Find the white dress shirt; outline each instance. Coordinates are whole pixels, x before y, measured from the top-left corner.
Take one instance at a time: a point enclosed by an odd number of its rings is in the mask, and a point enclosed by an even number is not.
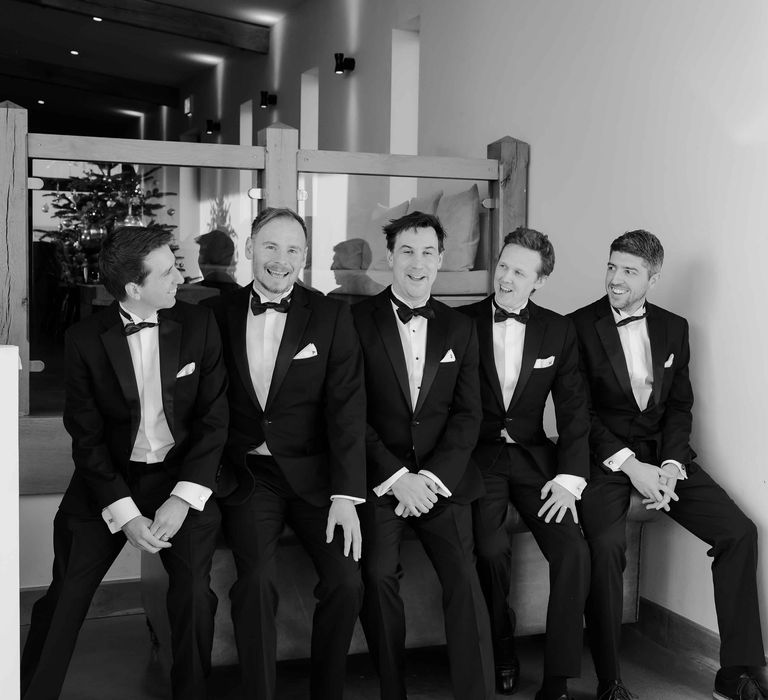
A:
[[[502,392],[504,407],[508,410],[521,371],[526,325],[514,319],[510,318],[498,323],[493,320],[495,308],[491,306],[494,360]],[[574,495],[579,501],[586,484],[586,480],[580,476],[569,474],[557,474],[553,480]],[[509,444],[516,442],[503,427],[500,436]],[[504,309],[518,314],[527,304],[515,309]]]
[[[646,317],[617,328],[628,370],[633,394],[639,409],[645,410],[653,390],[653,369],[651,349]],[[602,463],[612,471],[619,471],[627,458],[636,456],[633,451],[625,447],[612,455]],[[611,307],[614,319],[616,323],[629,317],[642,316],[646,313],[645,304],[631,314],[627,314],[620,310]],[[677,461],[668,459],[663,461],[661,466],[668,464],[674,464],[679,470],[681,479],[687,478],[685,467]]]
[[[280,345],[284,332],[288,314],[271,308],[258,315],[252,313],[249,305],[246,326],[246,350],[250,377],[257,397],[262,408],[265,409]],[[291,295],[294,287],[273,298],[268,298],[253,286],[252,292],[262,303],[271,302],[278,303]],[[266,440],[254,448],[248,453],[263,456],[271,456]],[[364,499],[335,493],[330,499],[344,498],[352,501],[356,504],[364,502]]]
[[[131,461],[151,464],[162,462],[175,443],[167,422],[163,406],[159,356],[159,334],[158,325],[132,334],[126,338],[128,344],[140,401],[140,421],[136,439],[131,452]],[[116,533],[128,522],[141,514],[132,497],[125,497],[114,502],[102,511],[102,516],[112,533]],[[179,481],[171,492],[197,510],[202,511],[212,492],[210,488],[191,482]],[[158,323],[157,312],[143,320],[120,306],[123,312],[128,315],[133,323],[145,322]],[[131,322],[121,314],[120,318],[124,326]]]
[[[392,301],[392,311],[394,315],[406,362],[412,410],[416,407],[421,386],[425,362],[428,320],[421,316],[414,316],[406,323],[402,323],[396,313],[397,305]],[[393,484],[403,475],[410,471],[406,467],[402,467],[388,479],[372,489],[377,496],[381,496],[389,492]],[[428,470],[420,470],[418,473],[434,481],[438,488],[437,493],[446,497],[450,497],[451,493],[439,478],[433,473]],[[417,308],[425,305],[429,299],[429,296],[417,303],[412,305],[408,303],[393,291],[392,293],[402,304],[411,308]]]

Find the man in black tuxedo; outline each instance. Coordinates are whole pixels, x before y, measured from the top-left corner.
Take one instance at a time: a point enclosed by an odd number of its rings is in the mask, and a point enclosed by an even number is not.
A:
[[[543,683],[536,700],[567,700],[567,677],[579,676],[583,641],[582,616],[589,583],[589,551],[578,524],[576,506],[589,474],[589,414],[586,394],[579,370],[577,337],[571,321],[530,301],[529,297],[546,282],[554,267],[554,250],[546,235],[532,229],[520,228],[506,236],[494,273],[494,295],[461,309],[475,321],[479,342],[483,419],[478,444],[473,455],[483,474],[486,494],[473,504],[474,530],[480,579],[490,615],[494,649],[497,693],[512,694],[516,690],[519,668],[513,646],[514,631],[507,600],[511,577],[511,546],[505,526],[508,502],[514,505],[536,539],[551,568]],[[544,407],[551,392],[559,436],[556,447],[547,437],[543,425]]]
[[[228,397],[231,417],[222,478],[236,481],[237,487],[222,503],[224,530],[235,557],[238,579],[231,590],[232,616],[246,697],[270,700],[275,697],[276,663],[276,612],[279,596],[275,586],[276,547],[285,525],[290,525],[312,559],[320,578],[312,635],[311,697],[315,700],[339,700],[343,694],[346,657],[362,599],[362,584],[359,571],[361,540],[356,505],[365,500],[365,399],[361,351],[348,306],[296,283],[307,257],[306,226],[292,210],[268,208],[254,220],[245,253],[252,263],[253,283],[235,292],[209,301],[222,331],[225,359],[230,378]],[[343,539],[333,537],[337,525],[343,528]]]
[[[482,493],[482,478],[469,459],[477,438],[481,415],[476,334],[470,320],[429,296],[442,259],[444,232],[437,217],[415,212],[385,225],[389,263],[393,270],[393,286],[352,308],[364,355],[367,396],[367,464],[370,501],[360,508],[365,547],[363,566],[365,594],[361,619],[371,653],[380,675],[382,700],[403,700],[406,696],[404,663],[405,617],[398,582],[400,542],[409,526],[418,535],[442,583],[446,634],[454,697],[463,700],[481,700],[493,697],[493,669],[488,618],[475,568],[470,503]]]
[[[183,280],[175,265],[171,234],[157,229],[126,226],[107,237],[100,252],[100,269],[106,288],[118,301],[69,329],[65,340],[67,369],[64,425],[72,437],[75,471],[55,518],[53,581],[45,596],[35,604],[21,663],[22,697],[26,700],[50,700],[58,697],[80,628],[94,592],[127,540],[140,550],[159,554],[169,577],[168,610],[172,634],[173,665],[170,676],[175,700],[205,699],[213,635],[213,621],[217,600],[209,586],[210,567],[220,521],[219,509],[211,497],[227,433],[226,375],[218,329],[210,311],[174,300],[177,286]]]
[[[625,564],[625,525],[631,489],[641,492],[647,507],[661,510],[711,547],[716,610],[721,639],[720,668],[715,678],[714,699],[754,700],[766,697],[749,670],[764,663],[756,581],[757,529],[713,479],[694,460],[696,456],[689,443],[693,397],[689,376],[688,324],[685,319],[646,301],[646,296],[659,280],[664,251],[657,237],[644,230],[624,233],[611,244],[605,284],[607,296],[571,314],[579,337],[582,371],[590,393],[592,422],[590,438],[592,458],[591,477],[581,502],[582,525],[591,550],[592,582],[586,608],[586,620],[598,681],[597,697],[601,700],[624,700],[631,695],[621,681],[618,651],[622,608],[622,574]]]

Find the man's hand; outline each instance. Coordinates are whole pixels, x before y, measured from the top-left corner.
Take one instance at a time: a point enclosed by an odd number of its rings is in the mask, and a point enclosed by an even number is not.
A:
[[[337,525],[341,526],[344,534],[344,556],[349,556],[351,548],[354,561],[360,561],[362,541],[359,521],[355,505],[349,498],[336,498],[331,501],[326,530],[326,542],[331,543],[334,536],[334,530]]]
[[[658,502],[648,499],[643,499],[643,503],[646,505],[646,509],[663,510],[669,512],[670,508],[669,505],[671,500],[678,501],[679,497],[675,492],[676,483],[680,476],[680,471],[675,464],[669,463],[660,468],[663,473],[660,477],[660,481],[666,488],[663,499]]]
[[[182,525],[188,513],[190,507],[187,502],[175,495],[171,495],[156,511],[154,520],[150,527],[150,533],[159,540],[165,542],[173,537],[178,531]]]
[[[139,515],[130,520],[122,526],[122,530],[131,544],[138,549],[152,553],[157,553],[160,549],[172,547],[170,543],[156,538],[150,531],[150,527],[152,523],[149,518]]]
[[[648,504],[646,507],[662,503],[666,497],[668,502],[669,498],[678,499],[672,488],[671,492],[666,482],[667,476],[663,470],[651,464],[641,462],[634,457],[630,457],[621,465],[621,470],[629,477],[632,484],[644,498],[644,503]]]
[[[561,522],[567,511],[571,512],[574,522],[578,524],[578,519],[576,507],[576,497],[567,489],[555,481],[550,479],[544,486],[541,491],[541,500],[547,499],[537,514],[540,518],[546,513],[544,519],[547,524],[554,518],[557,523]]]
[[[408,473],[398,478],[392,486],[391,491],[399,502],[395,511],[398,516],[406,512],[417,517],[429,511],[439,498],[435,492],[436,486],[432,480],[418,474]],[[399,514],[397,511],[401,505],[403,508]]]

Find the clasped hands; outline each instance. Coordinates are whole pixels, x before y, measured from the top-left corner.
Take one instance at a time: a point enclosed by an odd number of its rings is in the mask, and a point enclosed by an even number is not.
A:
[[[621,467],[622,471],[629,477],[633,486],[639,491],[643,498],[642,502],[648,510],[670,510],[670,502],[680,500],[675,491],[675,486],[680,474],[676,465],[670,464],[660,467],[639,461],[634,457],[629,457]]]
[[[173,494],[156,510],[154,521],[140,514],[123,525],[122,529],[131,545],[140,550],[155,553],[172,546],[169,541],[180,529],[187,515],[190,506],[187,502]]]
[[[417,517],[428,512],[438,500],[438,486],[433,480],[423,475],[408,472],[399,477],[391,487],[392,494],[397,498],[398,504],[395,509],[395,515],[403,517],[413,516]]]

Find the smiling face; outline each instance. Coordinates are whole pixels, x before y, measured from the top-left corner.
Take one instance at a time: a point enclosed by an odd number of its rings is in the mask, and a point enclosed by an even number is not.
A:
[[[387,250],[387,259],[393,271],[392,289],[402,299],[412,305],[423,303],[429,296],[444,255],[439,252],[438,236],[432,227],[405,229],[397,234],[392,251]]]
[[[183,282],[183,278],[176,266],[176,257],[167,244],[153,250],[144,258],[143,265],[148,273],[140,285],[133,282],[126,284],[126,298],[123,303],[127,309],[141,318],[145,318],[161,309],[174,307],[177,287]]]
[[[516,244],[508,244],[503,249],[498,260],[494,274],[494,288],[496,304],[510,311],[516,311],[523,307],[532,293],[546,282],[547,277],[540,276],[542,260],[539,252]]]
[[[287,291],[293,286],[306,262],[307,248],[305,233],[296,219],[281,216],[270,221],[247,239],[245,249],[246,256],[252,263],[252,271],[256,289],[268,298],[275,298]]]
[[[607,266],[605,284],[610,303],[615,308],[627,314],[632,314],[643,305],[648,291],[655,285],[660,276],[660,272],[652,274],[646,261],[641,257],[628,253],[613,251],[610,256]]]

